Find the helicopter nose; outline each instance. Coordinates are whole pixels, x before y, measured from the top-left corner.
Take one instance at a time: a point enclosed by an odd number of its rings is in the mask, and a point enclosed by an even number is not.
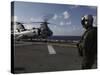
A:
[[[52,36],[53,34],[52,30],[51,32],[50,30],[48,33],[48,36]]]
[[[50,36],[54,35],[53,34],[52,30],[50,33]]]

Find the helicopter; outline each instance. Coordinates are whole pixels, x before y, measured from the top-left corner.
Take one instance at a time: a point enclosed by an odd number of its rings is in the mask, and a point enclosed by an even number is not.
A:
[[[30,37],[31,41],[33,39],[46,39],[51,36],[53,35],[53,33],[49,27],[48,24],[50,24],[46,18],[44,21],[40,22],[30,22],[33,23],[39,23],[40,27],[38,28],[33,27],[32,29],[26,29],[24,25],[26,23],[20,22],[11,22],[11,31],[14,36],[14,39],[18,41],[19,40],[23,39],[24,38],[29,39]]]

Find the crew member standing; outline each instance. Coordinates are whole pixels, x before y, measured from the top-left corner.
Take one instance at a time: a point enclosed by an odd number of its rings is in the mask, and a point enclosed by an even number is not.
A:
[[[82,69],[91,69],[93,65],[94,64],[97,57],[97,28],[95,27],[93,27],[93,16],[91,15],[86,15],[82,17],[81,23],[84,29],[85,27],[86,30],[83,35],[81,39],[77,45],[79,49],[79,52],[82,57]]]

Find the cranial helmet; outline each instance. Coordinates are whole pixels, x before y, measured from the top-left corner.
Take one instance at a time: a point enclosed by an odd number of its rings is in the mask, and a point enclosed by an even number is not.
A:
[[[84,28],[92,27],[93,21],[93,16],[91,15],[87,15],[83,16],[81,20],[81,24],[82,24]]]

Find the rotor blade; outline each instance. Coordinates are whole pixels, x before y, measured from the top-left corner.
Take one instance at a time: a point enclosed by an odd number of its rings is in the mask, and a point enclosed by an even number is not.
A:
[[[59,24],[49,23],[51,25],[57,25]]]
[[[21,22],[16,22],[14,23],[21,24],[25,24]]]
[[[40,23],[40,24],[44,23],[51,24],[48,22],[30,22],[33,23]]]
[[[44,23],[42,22],[29,22],[32,23]]]
[[[43,22],[15,22],[18,24],[27,24],[38,23],[45,23]]]

